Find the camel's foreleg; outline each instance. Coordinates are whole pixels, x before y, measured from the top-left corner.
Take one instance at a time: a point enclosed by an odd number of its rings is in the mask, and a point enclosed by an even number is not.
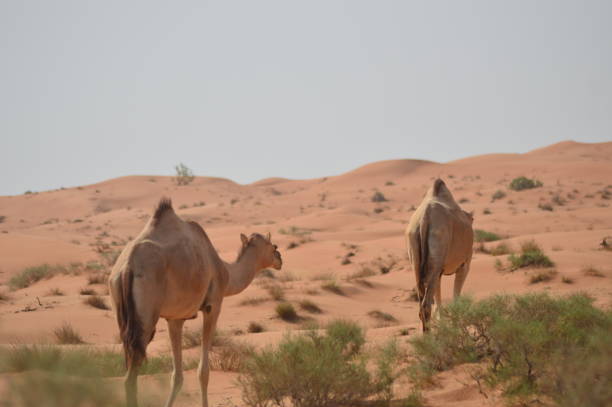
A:
[[[454,287],[454,298],[456,298],[460,295],[465,281],[469,271],[470,261],[468,261],[459,267],[455,274]]]

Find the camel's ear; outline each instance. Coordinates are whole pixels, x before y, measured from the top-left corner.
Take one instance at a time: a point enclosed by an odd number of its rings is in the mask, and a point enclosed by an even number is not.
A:
[[[242,234],[240,235],[243,246],[246,246],[248,243],[248,239],[246,235]]]
[[[270,242],[271,242],[271,234],[269,231],[266,236],[267,241]]]

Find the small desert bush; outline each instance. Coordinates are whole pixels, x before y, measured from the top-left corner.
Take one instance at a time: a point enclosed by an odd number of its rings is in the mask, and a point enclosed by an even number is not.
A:
[[[376,275],[376,273],[373,269],[368,266],[362,266],[359,270],[351,274],[347,277],[347,280],[359,279],[369,277]]]
[[[536,271],[529,276],[529,283],[531,284],[535,284],[537,283],[550,281],[557,275],[557,271],[553,269],[546,269],[548,270],[544,270]]]
[[[516,178],[512,180],[509,186],[511,190],[519,191],[527,189],[531,189],[539,187],[543,185],[541,181],[534,179],[530,179],[523,176]]]
[[[461,297],[441,310],[440,319],[435,322],[431,333],[412,339],[415,362],[409,369],[413,380],[425,380],[438,372],[466,362],[479,362],[483,369],[483,379],[491,387],[500,386],[505,396],[522,398],[542,394],[558,401],[579,397],[580,401],[565,405],[605,405],[585,402],[589,400],[603,400],[610,395],[609,376],[600,376],[606,370],[610,372],[612,361],[609,340],[612,329],[612,312],[601,310],[593,306],[593,299],[583,294],[576,294],[565,297],[553,297],[546,294],[528,294],[520,296],[496,296],[476,302],[468,297]],[[592,393],[588,394],[586,383],[592,383]],[[590,370],[575,369],[580,366],[589,366]],[[607,355],[603,364],[599,358],[603,355]]]
[[[392,323],[397,323],[398,321],[392,314],[388,313],[378,310],[373,310],[367,313],[369,314],[367,315],[377,320],[387,324]]]
[[[344,291],[342,289],[337,283],[335,280],[331,280],[322,284],[321,287],[323,289],[339,295],[345,295]]]
[[[502,239],[500,236],[494,233],[479,229],[475,229],[474,232],[474,240],[477,242],[488,242],[500,240]]]
[[[553,267],[554,263],[544,254],[538,244],[532,240],[521,243],[521,254],[511,254],[508,258],[511,270],[515,270],[520,268],[533,267],[542,268]]]
[[[582,268],[582,273],[587,276],[598,277],[604,277],[605,275],[598,269],[593,266],[589,265]]]
[[[95,273],[88,276],[88,283],[89,285],[100,284],[106,284],[107,280],[107,275],[103,273]]]
[[[63,325],[53,331],[55,337],[58,344],[83,344],[86,342],[82,338],[80,334],[68,323],[64,323]]]
[[[60,288],[56,287],[51,289],[45,294],[48,296],[64,296],[65,294]]]
[[[489,254],[493,255],[493,256],[506,255],[510,254],[512,251],[511,247],[506,243],[502,242],[497,245],[490,248],[489,250]]]
[[[239,304],[239,305],[244,306],[255,306],[265,302],[269,301],[269,298],[263,297],[249,297],[242,300]]]
[[[192,182],[195,178],[192,170],[182,163],[175,166],[176,176],[174,179],[175,183],[180,186],[182,185],[186,185]]]
[[[285,321],[290,322],[294,322],[298,320],[298,316],[293,305],[287,302],[282,302],[277,305],[275,309],[276,313],[278,317]]]
[[[43,265],[31,267],[28,267],[18,274],[12,277],[8,282],[8,286],[13,290],[25,288],[43,279],[49,278],[55,275],[58,269],[47,264],[43,264]]]
[[[388,200],[381,191],[376,191],[371,198],[371,201],[374,202],[384,202],[388,201]]]
[[[91,295],[83,301],[86,305],[89,305],[95,308],[103,310],[107,310],[110,309],[103,298],[101,296],[97,295]]]
[[[247,332],[252,333],[257,333],[264,332],[265,329],[263,325],[257,322],[251,321],[248,326],[247,328]]]
[[[505,192],[501,190],[498,190],[492,195],[491,200],[493,202],[496,200],[502,199],[507,196]]]
[[[562,278],[562,282],[566,284],[572,284],[576,281],[570,277],[564,276]]]
[[[295,407],[319,407],[353,405],[375,396],[380,400],[387,401],[392,397],[391,391],[393,383],[397,377],[396,362],[398,351],[397,345],[391,342],[376,352],[376,374],[370,374],[366,367],[368,358],[361,350],[365,340],[363,330],[353,322],[343,321],[336,321],[329,324],[324,335],[314,330],[298,335],[288,335],[275,347],[268,347],[258,352],[254,352],[247,360],[238,381],[245,404],[250,407],[271,406],[285,406],[287,400]]]
[[[242,371],[248,356],[252,354],[254,351],[253,347],[247,344],[229,340],[223,345],[212,349],[209,354],[210,366],[212,370],[236,372]]]
[[[550,203],[539,203],[538,206],[539,209],[546,211],[553,211],[554,209]]]
[[[308,299],[304,299],[299,302],[300,308],[310,313],[318,314],[322,313],[322,312],[321,308],[312,301]]]
[[[267,288],[267,290],[271,298],[276,301],[284,301],[285,299],[285,292],[283,288],[281,286],[277,285],[272,285]]]
[[[79,292],[80,295],[96,295],[97,293],[94,289],[88,288],[82,288]]]
[[[408,296],[408,300],[411,301],[415,302],[419,302],[419,296],[417,291],[414,287],[409,291]]]

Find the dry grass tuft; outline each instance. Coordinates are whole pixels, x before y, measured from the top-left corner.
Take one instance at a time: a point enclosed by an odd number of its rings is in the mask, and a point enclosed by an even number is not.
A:
[[[265,302],[269,301],[269,298],[263,297],[248,297],[243,300],[238,304],[241,306],[254,306],[259,305]]]
[[[584,275],[594,277],[598,277],[602,278],[606,276],[598,269],[591,265],[587,266],[583,267],[582,272]]]
[[[65,294],[60,288],[56,287],[51,289],[46,293],[46,296],[64,296]]]
[[[302,299],[299,303],[301,309],[310,313],[316,314],[320,314],[323,312],[321,308],[312,301],[307,299]]]
[[[298,320],[298,316],[293,305],[287,302],[282,302],[277,305],[275,309],[276,313],[277,313],[278,317],[285,321],[290,322],[295,322]]]
[[[276,301],[284,301],[285,299],[285,292],[283,288],[279,285],[272,285],[267,288],[267,290],[271,298]]]
[[[261,324],[257,322],[253,321],[251,321],[248,326],[247,328],[247,332],[252,333],[257,333],[264,332],[265,330],[264,326]]]
[[[69,323],[65,322],[61,327],[55,329],[53,332],[54,335],[58,344],[84,344],[85,342],[80,335]]]
[[[338,295],[346,295],[342,288],[339,286],[335,280],[331,280],[326,282],[321,285],[321,288],[327,291],[329,291]]]
[[[202,331],[195,329],[197,330],[184,329],[182,337],[182,349],[188,349],[200,346],[202,343]]]
[[[529,278],[529,283],[531,284],[535,284],[537,283],[550,281],[557,275],[557,271],[553,269],[547,269],[549,270],[544,270],[536,271],[531,274]]]
[[[389,313],[384,312],[379,310],[373,310],[367,313],[371,317],[386,324],[395,323],[399,322],[398,321],[394,316]]]
[[[86,288],[82,288],[79,293],[81,294],[79,295],[97,295],[97,293],[94,289]]]
[[[110,309],[103,298],[101,296],[97,295],[92,295],[87,298],[83,301],[85,305],[89,305],[95,308],[103,310],[108,310]]]

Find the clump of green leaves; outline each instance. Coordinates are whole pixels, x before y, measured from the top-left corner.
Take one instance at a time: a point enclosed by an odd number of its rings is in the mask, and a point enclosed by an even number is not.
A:
[[[508,258],[511,270],[516,270],[520,268],[533,267],[540,268],[553,267],[554,263],[543,252],[539,245],[533,240],[522,242],[521,246],[521,250],[520,254],[511,254]]]
[[[542,182],[536,179],[530,179],[524,176],[520,176],[512,180],[509,186],[511,190],[519,191],[527,189],[531,189],[541,187],[543,186]]]
[[[431,333],[412,339],[416,361],[410,369],[413,380],[425,381],[435,373],[466,362],[479,362],[484,368],[482,376],[487,384],[492,387],[499,386],[507,397],[527,398],[540,394],[546,395],[561,405],[605,405],[604,400],[610,400],[611,392],[609,382],[612,363],[612,353],[609,344],[612,327],[612,312],[601,310],[593,306],[593,299],[581,293],[565,297],[553,297],[546,294],[529,294],[520,296],[496,296],[476,302],[468,297],[461,297],[441,310],[440,319],[434,323]]]

